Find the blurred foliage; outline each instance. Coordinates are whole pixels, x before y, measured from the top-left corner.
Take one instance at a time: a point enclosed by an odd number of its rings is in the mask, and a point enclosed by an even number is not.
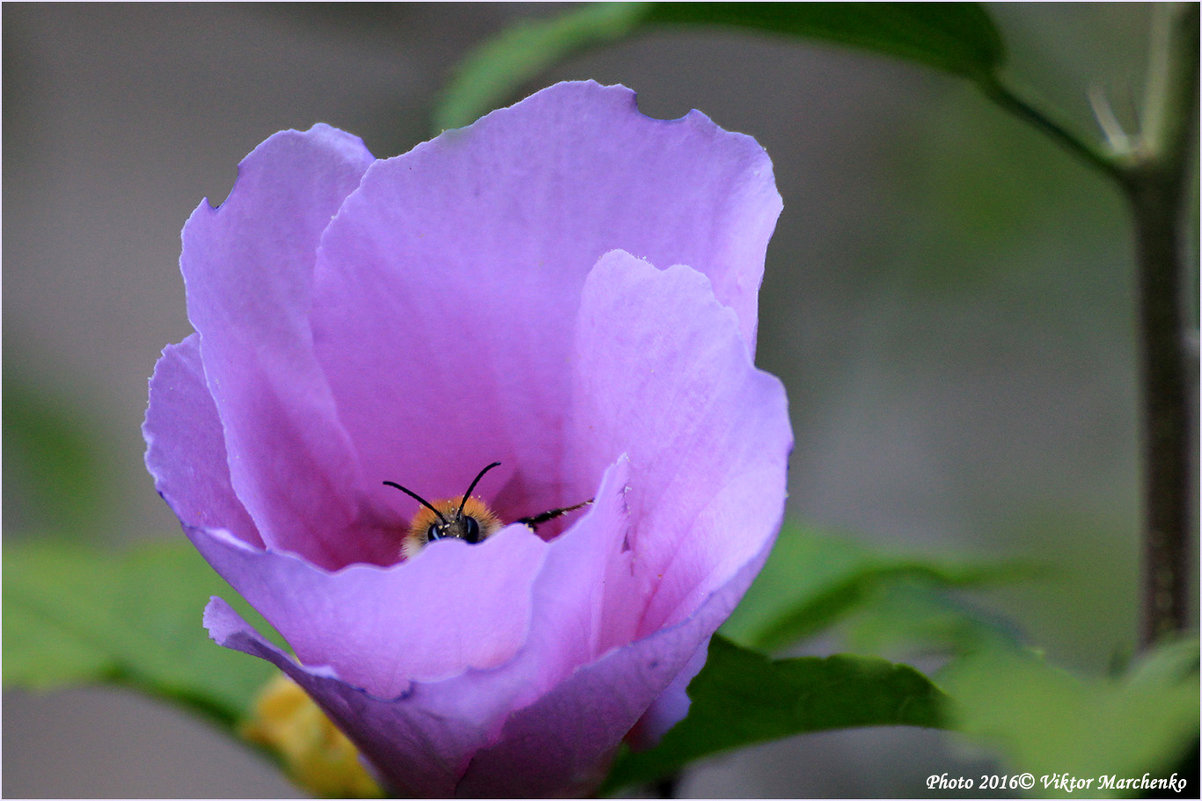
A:
[[[1021,314],[1056,336],[1076,325],[1093,325],[1092,336],[1121,336],[1124,343],[1132,341],[1130,331],[1114,330],[1113,319],[1129,314],[1130,299],[1124,291],[1130,265],[1126,255],[1128,225],[1122,198],[1100,175],[1067,158],[1034,129],[984,105],[967,114],[963,103],[949,102],[923,109],[932,124],[918,128],[902,126],[886,145],[893,155],[884,184],[909,188],[904,232],[893,232],[862,257],[869,263],[888,262],[892,268],[884,279],[893,291],[906,292],[905,303],[926,304],[943,300],[1011,305],[1006,313]],[[1075,321],[1082,293],[1097,304],[1087,320]],[[1076,253],[1064,253],[1062,239],[1074,230],[1082,231]],[[991,309],[968,309],[963,312],[985,316],[1003,311],[995,306]],[[904,235],[906,246],[898,252],[897,237]],[[1081,274],[1095,275],[1095,282],[1080,281]]]
[[[950,664],[938,677],[940,685],[955,699],[949,720],[951,726],[972,738],[999,749],[1011,771],[1028,771],[1038,777],[1060,773],[1083,778],[1103,775],[1167,777],[1176,764],[1199,740],[1199,641],[1194,637],[1167,644],[1149,653],[1121,678],[1083,679],[1046,663],[1035,653],[1003,648],[986,648]],[[1111,792],[1096,784],[1076,793],[1094,797],[1136,795],[1135,791]],[[1031,793],[1037,796],[1068,796],[1072,792],[1038,783]]]
[[[207,598],[220,593],[263,632],[272,632],[269,626],[230,590],[187,541],[143,547],[116,554],[73,543],[49,540],[5,543],[3,553],[3,686],[43,690],[83,684],[111,683],[128,686],[155,697],[163,698],[225,725],[233,725],[249,709],[254,695],[276,670],[269,664],[216,646],[208,638],[200,621]]]
[[[872,614],[885,623],[882,628],[902,638],[915,635],[925,626],[924,635],[934,634],[934,610],[948,606],[941,623],[944,634],[955,628],[957,643],[981,636],[1000,636],[1005,627],[956,607],[945,591],[957,588],[983,587],[1033,577],[1037,571],[1032,565],[1014,562],[996,563],[920,555],[898,555],[868,548],[850,539],[786,523],[766,565],[735,612],[721,630],[726,637],[752,648],[774,652],[821,632],[855,613],[860,616],[861,638],[868,638]],[[911,601],[909,627],[896,614],[898,599],[904,595]]]
[[[939,656],[943,662],[928,695],[914,701],[924,718],[896,722],[948,728],[1003,755],[1008,768],[1041,776],[1059,773],[1085,777],[1104,774],[1165,776],[1198,740],[1199,646],[1195,637],[1160,647],[1118,678],[1082,678],[1052,665],[1024,646],[1014,624],[960,597],[964,590],[1034,578],[1040,574],[1030,565],[889,554],[858,545],[850,539],[786,524],[770,559],[721,634],[754,647],[778,650],[835,630],[856,653]],[[649,752],[622,756],[607,788],[663,777],[690,760],[762,740],[821,729],[810,716],[791,718],[792,711],[803,708],[822,680],[814,675],[791,687],[788,676],[845,658],[843,679],[854,687],[861,657],[804,658],[771,662],[716,636],[707,665],[689,687],[691,714]],[[841,725],[873,725],[885,722],[886,698],[907,704],[905,686],[876,676],[876,720]],[[859,711],[853,699],[836,700],[845,687],[818,690],[833,704],[824,714],[853,716]],[[720,697],[739,712],[724,720],[708,706],[720,706]],[[1039,783],[1030,792],[1036,796],[1068,793]],[[1094,787],[1090,794],[1133,795]],[[914,682],[928,681],[909,667]],[[878,660],[878,666],[906,667]],[[851,696],[868,692],[857,686]]]
[[[579,51],[618,40],[648,26],[713,25],[740,28],[778,35],[830,41],[906,59],[976,80],[986,80],[1003,61],[1002,40],[987,13],[975,3],[700,3],[666,2],[658,3],[606,3],[583,6],[551,19],[520,22],[481,45],[462,61],[434,113],[435,132],[464,125],[513,98],[519,87],[552,65]]]
[[[105,467],[102,459],[103,447],[95,432],[101,429],[88,416],[88,407],[53,395],[6,369],[4,376],[3,409],[4,499],[7,532],[19,527],[72,532],[95,529],[97,520],[105,520],[111,510],[111,474]]]
[[[840,647],[856,653],[874,654],[892,659],[909,660],[930,657],[950,658],[984,646],[1015,645],[1023,640],[1023,633],[1015,622],[977,602],[974,594],[947,591],[926,581],[899,581],[884,584],[849,614],[838,629],[841,636]],[[1030,587],[1029,582],[1014,586]]]
[[[523,82],[575,52],[621,39],[632,32],[646,12],[644,4],[616,2],[591,4],[547,20],[521,21],[488,41],[467,56],[457,67],[455,78],[445,89],[433,113],[433,127],[435,133],[469,124],[483,114],[505,103]]]
[[[725,750],[798,734],[855,726],[895,725],[940,726],[947,697],[924,676],[913,668],[872,657],[843,655],[772,660],[716,635],[711,642],[707,662],[688,687],[691,704],[688,716],[667,733],[655,748],[641,752],[625,752],[619,759],[601,792],[612,792],[630,784],[652,781],[673,773],[694,760]]]

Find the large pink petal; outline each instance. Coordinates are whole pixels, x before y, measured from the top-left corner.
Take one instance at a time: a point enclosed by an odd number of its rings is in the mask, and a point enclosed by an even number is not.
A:
[[[707,277],[689,267],[677,266],[661,270],[620,250],[601,258],[585,283],[573,357],[573,449],[585,472],[611,461],[618,452],[628,454],[631,467],[630,511],[635,528],[630,537],[640,584],[638,594],[646,604],[640,636],[680,621],[774,540],[783,513],[787,459],[792,439],[784,390],[778,379],[755,368],[733,311],[715,298]]]
[[[249,516],[235,495],[231,486],[221,423],[206,385],[197,336],[193,334],[180,343],[165,347],[150,383],[150,399],[143,430],[147,446],[145,461],[155,481],[155,488],[180,518],[202,527],[224,528],[246,543],[261,547],[263,543]]]
[[[585,82],[560,84],[371,168],[324,236],[318,263],[313,323],[316,345],[348,432],[358,447],[368,480],[395,480],[425,495],[455,495],[480,466],[499,459],[507,470],[488,479],[508,488],[496,501],[509,518],[579,501],[598,474],[563,473],[572,335],[581,286],[600,255],[619,247],[662,264],[687,263],[711,278],[719,301],[734,310],[743,340],[754,342],[756,300],[766,245],[781,206],[766,153],[750,137],[724,132],[698,111],[668,122],[641,115],[631,90]],[[411,500],[388,501],[401,512],[414,509]]]
[[[623,461],[605,472],[596,501],[572,528],[548,544],[522,526],[509,526],[479,546],[451,540],[426,547],[416,558],[389,568],[359,564],[332,572],[310,564],[295,555],[249,547],[219,529],[188,528],[189,536],[208,561],[281,633],[304,664],[330,666],[342,678],[384,698],[403,693],[414,681],[429,682],[468,673],[460,693],[493,697],[473,713],[482,719],[530,702],[577,667],[631,637],[643,609],[635,596],[629,550],[625,549],[627,472]]]
[[[478,546],[450,540],[427,548],[415,559],[387,568],[359,563],[331,573],[294,555],[252,548],[218,530],[188,529],[189,536],[208,561],[281,633],[303,663],[333,667],[341,678],[384,698],[405,693],[413,681],[431,681],[508,663],[526,643],[532,613],[531,586],[543,562],[547,544],[521,526],[511,526]]]
[[[626,540],[630,527],[626,498],[629,492],[629,466],[624,457],[605,469],[593,504],[579,520],[548,544],[546,558],[532,587],[532,617],[528,639],[521,653],[504,670],[520,678],[525,688],[513,701],[513,708],[524,706],[568,677],[579,665],[587,664],[614,647],[627,643],[633,636],[643,608],[636,594],[632,553]]]
[[[216,643],[271,661],[308,692],[327,714],[352,740],[394,790],[404,796],[437,798],[451,796],[473,753],[489,741],[489,732],[477,722],[426,709],[421,688],[413,688],[398,697],[382,698],[344,681],[327,668],[301,666],[262,637],[221,599],[214,597],[205,611],[205,626]]]
[[[613,649],[579,669],[533,703],[487,721],[474,713],[473,690],[460,679],[411,686],[397,697],[378,697],[342,680],[333,670],[319,666],[301,666],[261,637],[222,600],[214,597],[206,610],[205,625],[217,643],[273,662],[302,686],[357,745],[395,791],[412,796],[564,796],[588,791],[601,780],[619,740],[686,666],[699,644],[726,618],[762,563],[766,551],[738,572],[728,585],[709,596],[688,619],[639,641]],[[486,689],[490,673],[514,674],[510,670],[479,672]],[[481,708],[496,700],[485,688]],[[458,709],[445,701],[456,697]]]
[[[233,486],[266,543],[300,553],[327,568],[364,560],[386,562],[395,559],[396,543],[370,521],[361,521],[356,491],[360,474],[351,444],[339,423],[327,385],[314,356],[308,317],[312,300],[312,277],[319,237],[373,159],[357,138],[320,124],[307,132],[284,131],[268,139],[243,160],[231,196],[216,210],[203,201],[184,227],[181,266],[186,282],[189,316],[199,335],[206,380],[223,423]]]

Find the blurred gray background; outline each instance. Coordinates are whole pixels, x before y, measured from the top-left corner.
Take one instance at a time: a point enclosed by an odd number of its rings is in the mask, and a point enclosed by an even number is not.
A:
[[[857,51],[743,33],[693,29],[656,32],[572,59],[525,88],[532,91],[562,78],[590,78],[634,87],[645,114],[674,118],[697,106],[723,127],[755,135],[772,156],[785,209],[769,252],[762,304],[759,362],[788,386],[797,443],[791,466],[790,516],[891,546],[980,555],[1032,556],[1055,567],[1040,583],[985,596],[1062,664],[1097,674],[1135,639],[1138,517],[1131,241],[1120,198],[1109,185],[952,77]],[[161,347],[189,333],[177,263],[180,227],[201,198],[224,199],[240,158],[275,130],[325,121],[361,135],[377,157],[401,153],[427,137],[436,94],[467,49],[517,19],[557,14],[563,6],[539,4],[285,5],[5,4],[3,8],[3,370],[6,410],[14,393],[71,417],[95,442],[110,515],[72,523],[80,535],[114,547],[182,534],[141,465],[146,382]],[[266,763],[167,707],[112,688],[48,694],[4,693],[2,790],[5,796],[289,796],[297,793]],[[925,776],[982,760],[963,743],[937,732],[883,729],[797,738],[714,759],[682,782],[681,793],[696,796],[923,796]],[[991,6],[1009,42],[1013,77],[1084,132],[1093,130],[1086,92],[1096,83],[1128,121],[1142,85],[1149,6],[1116,4]],[[11,446],[6,430],[3,505],[6,542],[58,525],[53,500],[76,488],[41,485],[35,456]]]

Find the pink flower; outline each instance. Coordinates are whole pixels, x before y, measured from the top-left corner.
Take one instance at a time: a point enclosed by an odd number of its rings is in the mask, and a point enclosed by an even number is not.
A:
[[[216,210],[203,201],[184,227],[181,262],[195,334],[165,350],[151,381],[146,460],[160,492],[206,559],[284,636],[299,662],[266,641],[218,597],[206,609],[205,624],[216,642],[270,660],[300,684],[345,731],[393,791],[413,795],[563,795],[594,789],[622,739],[651,742],[687,711],[684,687],[704,662],[709,637],[732,610],[769,553],[783,510],[787,455],[792,443],[783,387],[753,365],[757,298],[765,250],[781,206],[767,155],[750,137],[724,132],[698,111],[671,122],[643,117],[629,89],[564,82],[392,159],[375,160],[357,138],[327,126],[275,134],[243,160],[231,196]],[[440,541],[401,562],[400,541],[419,504],[381,482],[393,480],[430,499],[460,496],[481,467],[499,460],[475,491],[505,523],[595,497],[595,503],[538,529],[512,523],[480,544]]]

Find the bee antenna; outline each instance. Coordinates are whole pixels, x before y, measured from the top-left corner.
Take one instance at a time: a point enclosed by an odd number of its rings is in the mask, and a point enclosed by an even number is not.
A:
[[[456,514],[457,519],[461,515],[466,501],[471,494],[477,484],[488,471],[502,464],[498,461],[490,464],[483,468],[471,483],[468,488],[463,497],[459,508]]]
[[[447,520],[438,509],[429,502],[416,493],[394,482],[388,480],[381,482],[385,485],[393,487],[403,492],[416,500],[421,504],[435,513],[436,515],[443,524],[449,524]]]

